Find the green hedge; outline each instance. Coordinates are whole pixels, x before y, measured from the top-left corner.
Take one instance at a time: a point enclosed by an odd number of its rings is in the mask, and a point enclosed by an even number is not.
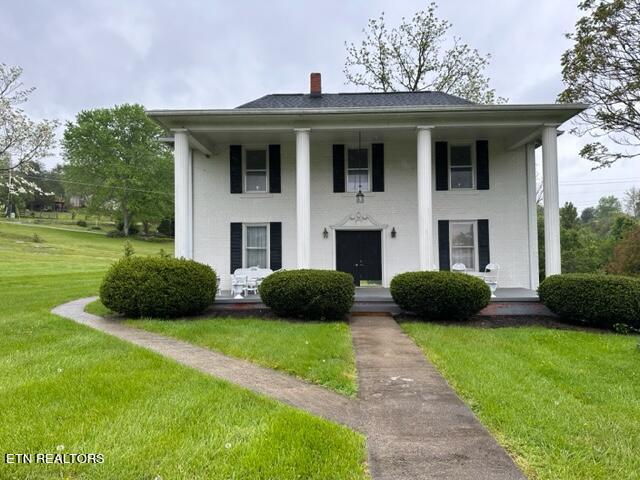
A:
[[[105,276],[100,287],[100,299],[107,308],[131,318],[145,317],[164,318],[172,318],[200,313],[215,301],[217,281],[215,272],[208,266],[190,260],[161,257],[125,257],[113,264]]]
[[[310,319],[342,319],[350,310],[353,303],[355,290],[352,276],[346,273],[329,270],[302,269],[276,272],[265,278],[259,288],[259,292],[263,302],[279,316]]]
[[[392,298],[403,310],[414,313],[426,319],[441,320],[456,320],[465,319],[477,313],[489,303],[491,296],[490,287],[481,279],[470,275],[445,271],[422,271],[402,273],[393,278],[390,287]]]
[[[617,324],[624,324],[640,329],[640,280],[635,278],[614,275],[596,274],[564,274],[547,277],[540,285],[538,291],[540,300],[552,311],[568,321],[584,323],[590,325],[608,328],[612,328]]]

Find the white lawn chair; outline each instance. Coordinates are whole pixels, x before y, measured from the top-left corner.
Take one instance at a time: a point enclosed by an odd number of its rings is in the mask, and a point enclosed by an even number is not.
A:
[[[491,297],[496,298],[495,292],[498,287],[498,282],[500,267],[497,263],[490,263],[486,265],[483,275],[484,282],[490,287],[491,291]]]
[[[451,267],[451,271],[457,273],[466,273],[466,269],[467,271],[465,264],[461,263],[456,263]]]

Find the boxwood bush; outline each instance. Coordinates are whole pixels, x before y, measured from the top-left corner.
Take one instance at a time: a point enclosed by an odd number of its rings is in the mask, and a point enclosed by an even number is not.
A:
[[[538,292],[541,301],[551,310],[562,318],[572,322],[579,322],[589,325],[609,328],[613,328],[618,324],[624,324],[640,329],[640,279],[622,276],[599,274],[563,274],[548,277],[540,284]]]
[[[162,318],[172,318],[200,313],[215,301],[217,285],[216,274],[209,266],[190,260],[161,257],[125,257],[113,264],[105,276],[100,287],[100,299],[107,308],[131,318],[147,317]]]
[[[489,303],[491,295],[490,287],[481,279],[470,275],[445,271],[422,271],[402,273],[392,279],[390,287],[392,298],[403,310],[414,313],[426,319],[441,320],[456,320],[465,319],[477,313]]]
[[[352,276],[346,273],[329,270],[302,269],[276,272],[265,278],[258,289],[263,302],[279,316],[310,319],[342,319],[350,310],[353,303],[355,290]]]

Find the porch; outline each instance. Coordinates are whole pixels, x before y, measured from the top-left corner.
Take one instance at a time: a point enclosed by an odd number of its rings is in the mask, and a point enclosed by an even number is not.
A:
[[[496,297],[491,299],[490,304],[480,312],[478,316],[554,316],[551,312],[543,305],[539,301],[536,291],[524,288],[497,288]],[[394,314],[402,313],[400,308],[394,303],[388,288],[378,287],[362,287],[356,288],[355,299],[351,313],[379,313],[384,312]],[[230,291],[222,291],[217,297],[215,305],[211,307],[211,311],[223,315],[233,312],[234,314],[257,315],[263,314],[268,311],[258,295],[248,295],[241,299],[234,299]]]

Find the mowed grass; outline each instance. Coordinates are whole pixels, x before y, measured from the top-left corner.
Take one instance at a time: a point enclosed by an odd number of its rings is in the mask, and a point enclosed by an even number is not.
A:
[[[104,453],[103,465],[10,465],[0,462],[0,478],[31,479],[131,479],[236,479],[247,478],[270,479],[354,479],[367,478],[363,437],[350,430],[188,369],[157,355],[48,313],[52,307],[69,300],[96,294],[100,280],[107,266],[122,254],[123,241],[102,236],[0,223],[0,413],[0,445],[3,453],[54,453],[59,445],[65,453]],[[161,247],[171,251],[171,246],[132,241],[138,254],[157,253]],[[30,241],[35,232],[45,243]]]
[[[548,329],[533,327],[488,329],[411,322],[402,324],[403,330],[413,337],[448,380],[499,440],[513,455],[531,479],[640,479],[640,353],[637,336]]]
[[[173,337],[238,358],[242,358],[266,367],[283,371],[308,381],[319,384],[348,396],[354,396],[357,390],[355,364],[350,329],[346,322],[308,322],[253,318],[217,318],[206,319],[157,320],[151,319],[134,319],[125,321],[131,326]],[[111,313],[98,300],[87,305],[86,311],[99,315]]]

